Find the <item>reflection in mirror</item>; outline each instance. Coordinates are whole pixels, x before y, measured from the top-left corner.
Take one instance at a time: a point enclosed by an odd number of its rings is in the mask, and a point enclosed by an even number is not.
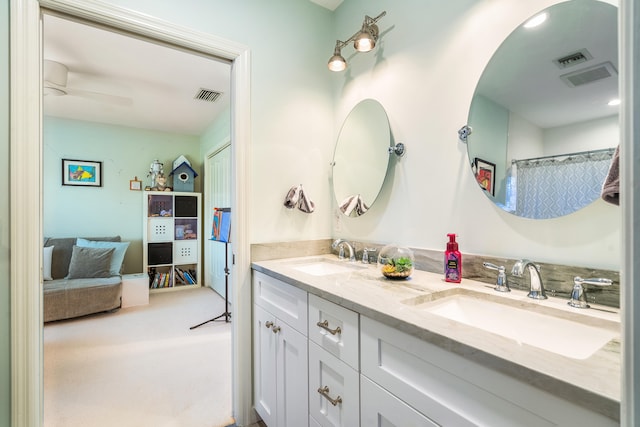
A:
[[[347,216],[359,216],[365,213],[375,201],[382,187],[389,162],[389,148],[391,144],[391,134],[388,120],[385,110],[379,102],[371,99],[366,99],[357,104],[345,119],[336,144],[333,159],[333,190],[340,211]]]
[[[484,71],[478,84],[470,108],[468,124],[474,131],[468,138],[468,154],[472,169],[486,195],[499,207],[518,216],[540,219],[566,215],[586,206],[598,198],[619,138],[618,107],[608,103],[618,98],[617,55],[617,7],[595,0],[571,0],[545,9],[546,21],[531,29],[523,25],[515,29],[497,50]]]

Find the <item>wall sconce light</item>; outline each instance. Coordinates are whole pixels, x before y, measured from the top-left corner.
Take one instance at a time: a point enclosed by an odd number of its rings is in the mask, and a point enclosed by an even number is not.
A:
[[[376,24],[379,19],[386,15],[386,11],[384,11],[373,19],[366,14],[361,29],[344,42],[339,40],[336,41],[336,43],[333,56],[329,59],[328,66],[329,70],[337,72],[342,71],[346,68],[347,62],[341,54],[341,49],[353,41],[354,47],[358,52],[367,52],[373,49],[379,37],[379,30]]]

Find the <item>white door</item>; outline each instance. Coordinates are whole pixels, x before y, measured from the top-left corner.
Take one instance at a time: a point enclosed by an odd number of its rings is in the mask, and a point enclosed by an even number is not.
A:
[[[208,154],[205,167],[206,182],[205,191],[205,202],[206,206],[204,215],[206,227],[205,232],[208,238],[205,244],[205,286],[211,287],[224,298],[225,296],[225,248],[228,252],[227,257],[228,267],[231,272],[232,254],[231,245],[226,245],[221,242],[210,240],[213,217],[213,207],[230,207],[231,199],[231,155],[230,143],[225,146]],[[228,293],[229,300],[232,294],[230,277]]]

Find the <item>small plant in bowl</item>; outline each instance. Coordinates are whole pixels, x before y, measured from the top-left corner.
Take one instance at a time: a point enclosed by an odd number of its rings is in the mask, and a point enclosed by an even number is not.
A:
[[[383,276],[392,279],[406,279],[413,273],[414,260],[412,251],[407,248],[389,245],[382,249],[378,258],[378,262]]]

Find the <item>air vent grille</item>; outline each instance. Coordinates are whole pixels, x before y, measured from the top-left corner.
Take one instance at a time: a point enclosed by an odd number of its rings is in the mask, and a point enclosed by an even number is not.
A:
[[[194,97],[194,99],[209,102],[215,102],[222,94],[222,93],[215,91],[201,88]]]
[[[617,75],[617,72],[610,62],[606,62],[585,69],[562,75],[560,77],[568,86],[575,87],[590,83]]]
[[[564,56],[553,61],[559,68],[566,68],[580,64],[592,59],[592,55],[585,49]]]

